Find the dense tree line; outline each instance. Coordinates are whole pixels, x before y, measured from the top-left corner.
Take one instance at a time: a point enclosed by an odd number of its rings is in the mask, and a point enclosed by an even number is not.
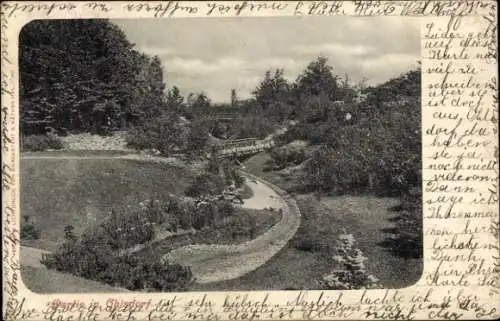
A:
[[[62,134],[69,132],[87,132],[104,133],[156,117],[165,105],[163,73],[161,62],[158,57],[150,57],[133,49],[134,45],[128,41],[123,31],[107,20],[95,19],[91,20],[36,20],[25,26],[20,35],[20,77],[21,129],[24,134],[43,134],[47,132]]]

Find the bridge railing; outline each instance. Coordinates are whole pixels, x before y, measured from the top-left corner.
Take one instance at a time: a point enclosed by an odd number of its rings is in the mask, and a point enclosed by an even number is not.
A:
[[[219,155],[223,156],[236,154],[239,155],[244,154],[257,153],[265,150],[265,149],[273,147],[275,144],[273,140],[261,140],[254,138],[249,138],[245,139],[237,140],[223,143],[218,146]]]
[[[246,138],[244,139],[232,140],[228,142],[225,142],[219,145],[220,149],[228,149],[240,147],[254,146],[260,141],[256,138]]]

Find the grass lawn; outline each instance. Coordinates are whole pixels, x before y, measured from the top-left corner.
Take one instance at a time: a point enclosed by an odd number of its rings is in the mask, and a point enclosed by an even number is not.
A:
[[[82,278],[69,274],[47,269],[44,267],[21,266],[21,274],[22,280],[26,287],[30,290],[37,293],[75,293],[118,292],[130,292],[127,289],[114,287],[98,282]]]
[[[191,178],[191,173],[184,168],[174,167],[170,165],[137,161],[133,160],[110,159],[21,159],[21,215],[30,217],[42,233],[41,239],[37,240],[25,241],[24,245],[54,251],[61,242],[64,236],[64,226],[72,225],[77,235],[94,222],[99,221],[108,215],[112,207],[119,207],[123,208],[136,206],[140,202],[146,199],[159,198],[166,193],[183,194]]]

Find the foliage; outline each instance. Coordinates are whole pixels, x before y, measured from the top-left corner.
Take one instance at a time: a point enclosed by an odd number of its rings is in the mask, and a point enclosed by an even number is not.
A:
[[[197,176],[193,181],[186,191],[185,195],[192,197],[197,197],[222,194],[225,186],[223,179],[218,175],[210,173],[204,173]]]
[[[22,221],[21,226],[20,236],[21,240],[28,240],[39,239],[41,235],[41,233],[40,229],[38,229],[34,223],[29,221],[29,216],[24,216],[24,221]]]
[[[208,144],[209,138],[209,133],[208,129],[204,123],[199,121],[192,122],[187,136],[186,147],[186,152],[192,156],[199,156],[203,155],[206,150]]]
[[[51,134],[45,135],[35,135],[25,136],[21,138],[21,147],[23,151],[42,151],[50,149],[57,150],[61,149],[64,147],[61,139],[55,135]]]
[[[137,244],[141,244],[151,240],[154,238],[154,231],[152,222],[148,218],[147,216],[142,215],[141,211],[119,212],[112,210],[110,217],[106,220],[102,222],[94,233],[96,235],[91,237],[94,239],[100,239],[100,242],[106,242],[111,248],[115,250],[128,248]]]
[[[201,92],[202,93],[190,93],[187,97],[186,104],[182,106],[182,113],[187,119],[200,121],[209,114],[211,110],[212,102],[205,93]]]
[[[245,182],[245,177],[239,173],[237,169],[234,165],[227,161],[226,161],[222,164],[223,176],[225,185],[228,186],[234,185],[234,187],[238,188],[242,187]]]
[[[367,289],[380,287],[377,278],[367,272],[364,263],[366,259],[361,250],[357,247],[356,242],[352,234],[341,234],[338,240],[338,244],[336,248],[338,254],[333,257],[336,262],[342,265],[342,269],[333,270],[332,273],[325,276],[322,281],[323,285],[328,289],[343,290],[358,289],[362,288]]]
[[[49,268],[116,286],[124,287],[130,290],[161,291],[185,291],[193,281],[192,273],[189,268],[178,265],[166,265],[156,261],[140,261],[128,256],[119,256],[108,242],[104,242],[94,234],[88,233],[83,235],[81,239],[67,239],[55,253],[50,255],[43,263]]]
[[[266,71],[264,78],[258,86],[253,92],[258,112],[263,115],[278,121],[281,121],[287,118],[291,111],[290,98],[291,100],[290,91],[290,85],[284,77],[284,69],[276,69],[273,75],[271,74],[271,70]]]
[[[24,27],[20,34],[20,53],[19,57],[20,71],[20,94],[21,130],[24,135],[43,134],[50,130],[60,134],[71,132],[87,132],[106,134],[118,128],[124,128],[141,120],[156,117],[164,99],[164,88],[162,67],[158,57],[151,58],[133,49],[133,45],[127,39],[124,32],[108,20],[100,19],[81,19],[79,20],[35,20]]]
[[[270,153],[270,161],[269,165],[275,170],[279,170],[289,166],[297,165],[301,163],[306,160],[305,152],[303,148],[297,148],[284,146],[279,148],[274,148]]]
[[[321,143],[324,147],[314,155],[306,170],[309,189],[329,191],[338,194],[349,192],[376,192],[383,195],[401,195],[419,184],[421,156],[420,135],[420,106],[419,72],[413,71],[371,90],[367,102],[361,103],[355,107],[346,105],[318,108],[324,115],[320,117],[308,116],[312,111],[304,115],[303,121],[286,133],[298,139],[306,139],[316,144]],[[392,86],[396,86],[397,90],[392,90]],[[319,100],[319,107],[323,104]]]
[[[160,224],[169,231],[175,232],[179,229],[200,229],[206,227],[213,226],[225,219],[234,215],[234,207],[228,201],[220,200],[211,201],[211,202],[204,201],[196,203],[185,202],[174,196],[167,196],[162,201],[158,200],[153,201],[147,200],[140,204],[143,208],[142,216],[146,218],[146,220],[152,224]]]
[[[181,291],[187,291],[189,287],[194,281],[190,268],[176,264],[172,265],[165,265],[164,263],[156,261],[152,262],[144,261],[140,261],[132,257],[120,257],[105,270],[100,276],[106,283],[121,286],[131,290],[156,291],[166,292]]]
[[[309,64],[301,75],[297,78],[297,91],[300,96],[324,96],[331,100],[336,100],[337,88],[337,77],[334,76],[332,66],[328,65],[328,59],[324,57],[320,56],[310,63]]]
[[[396,224],[395,233],[391,239],[390,242],[391,247],[394,254],[406,258],[421,258],[423,255],[423,232],[422,191],[420,187],[409,190],[402,198],[401,211],[397,219]]]
[[[146,120],[146,121],[130,129],[127,136],[127,146],[133,148],[141,150],[148,149],[156,149],[164,155],[168,155],[177,151],[183,147],[183,143],[187,136],[187,130],[179,124],[177,116],[173,113],[165,113],[158,117]]]

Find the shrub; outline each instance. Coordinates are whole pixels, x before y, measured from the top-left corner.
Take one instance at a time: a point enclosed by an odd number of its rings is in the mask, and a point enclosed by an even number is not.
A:
[[[230,137],[234,139],[246,138],[251,137],[262,139],[274,131],[273,122],[264,116],[260,115],[246,115],[238,118],[233,119],[231,123],[226,125],[224,128],[218,128],[211,133],[218,137]]]
[[[41,231],[36,227],[34,223],[30,222],[29,221],[29,217],[25,216],[25,221],[21,223],[21,227],[20,236],[22,240],[28,240],[39,239],[41,236]]]
[[[196,197],[212,195],[217,195],[222,193],[225,187],[224,181],[220,176],[209,173],[203,173],[195,178],[194,180],[185,192],[186,196],[192,197]]]
[[[135,245],[149,241],[154,238],[154,231],[151,218],[146,215],[143,215],[142,211],[124,212],[118,213],[113,210],[110,217],[101,223],[93,230],[91,235],[84,234],[82,237],[92,238],[96,238],[100,239],[100,242],[104,242],[110,245],[112,249],[125,249]]]
[[[394,253],[402,257],[421,258],[423,255],[423,223],[422,200],[422,192],[421,188],[416,188],[411,190],[402,197],[401,211],[396,223],[396,232],[392,242],[392,249]]]
[[[332,258],[343,267],[340,269],[334,270],[329,274],[324,277],[321,283],[328,289],[340,289],[344,290],[366,288],[375,288],[380,287],[377,278],[367,272],[364,263],[366,259],[363,255],[362,251],[356,246],[356,242],[352,234],[341,234],[339,237],[338,244],[336,247],[337,255]]]
[[[306,160],[306,156],[303,148],[280,147],[272,150],[270,154],[271,158],[269,164],[273,169],[278,170],[285,168],[285,167],[297,165],[301,163]]]
[[[21,146],[23,151],[43,151],[51,149],[58,150],[63,148],[64,146],[61,139],[57,136],[53,134],[49,134],[45,135],[34,135],[26,136],[21,139]]]
[[[207,226],[212,226],[225,218],[233,216],[235,211],[234,207],[230,202],[223,200],[207,201],[201,202],[196,205],[190,202],[184,202],[174,196],[167,196],[164,200],[151,201],[147,200],[141,203],[143,212],[141,216],[147,218],[148,222],[158,224],[169,223],[165,228],[175,232],[178,228],[185,229],[200,229]]]
[[[48,259],[43,262],[48,268],[53,269],[116,286],[124,287],[130,290],[163,291],[186,291],[193,281],[193,277],[190,268],[179,265],[170,265],[157,261],[140,261],[130,256],[119,256],[110,243],[105,241],[105,236],[88,229],[81,239],[67,239],[54,254],[49,255]]]
[[[320,244],[318,242],[308,239],[299,239],[295,241],[295,246],[294,246],[297,250],[309,252],[316,252],[320,250],[321,248]]]
[[[185,141],[187,134],[186,129],[180,125],[178,117],[173,115],[165,114],[160,117],[154,118],[132,128],[128,131],[127,140],[127,146],[138,150],[151,149],[156,149],[162,154],[167,155],[181,148],[184,140]]]
[[[197,156],[202,155],[206,148],[209,141],[209,132],[207,126],[199,121],[191,123],[190,129],[186,139],[186,147],[187,153],[193,156]]]
[[[245,182],[245,177],[239,173],[237,169],[233,165],[226,162],[225,162],[222,167],[223,171],[224,181],[227,186],[233,185],[233,183],[236,188],[238,188],[242,187]]]
[[[226,201],[220,201],[216,203],[218,208],[217,210],[222,220],[224,218],[233,216],[235,212],[235,208],[234,207],[230,202]]]

